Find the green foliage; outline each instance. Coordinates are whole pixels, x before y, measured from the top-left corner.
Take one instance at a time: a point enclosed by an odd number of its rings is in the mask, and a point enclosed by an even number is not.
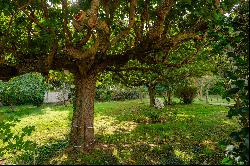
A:
[[[236,5],[234,6],[230,3],[223,3],[222,7],[227,10],[231,8],[228,16],[221,15],[219,20],[219,24],[214,23],[214,26],[217,26],[217,33],[212,32],[211,30],[210,35],[214,38],[213,45],[213,50],[215,57],[219,58],[215,55],[220,55],[221,59],[218,64],[218,70],[225,79],[225,83],[226,91],[223,96],[225,98],[229,101],[234,99],[235,105],[231,107],[228,113],[228,118],[238,117],[241,125],[242,129],[239,130],[232,133],[231,136],[234,141],[229,143],[234,147],[232,153],[229,157],[236,164],[244,163],[245,165],[249,165],[249,140],[249,118],[249,94],[248,90],[249,68],[249,1],[241,1]]]
[[[112,97],[111,98],[111,99],[116,101],[128,99],[130,100],[132,99],[136,99],[140,98],[140,93],[136,91],[115,91],[112,93],[114,93]]]
[[[0,123],[0,142],[1,142],[3,146],[0,147],[0,158],[4,158],[9,154],[13,154],[16,156],[12,156],[16,159],[18,158],[21,153],[19,152],[28,152],[32,151],[35,145],[35,143],[31,141],[26,140],[25,138],[26,136],[30,136],[31,134],[35,129],[35,127],[33,126],[27,126],[23,128],[20,131],[16,132],[15,133],[13,129],[20,120],[19,120],[15,118],[9,118],[9,120],[5,120],[1,122]],[[25,157],[20,159],[24,161],[16,161],[20,163],[21,163],[25,161]]]
[[[163,120],[162,111],[158,109],[150,107],[144,107],[143,111],[145,112],[146,117],[148,117],[150,122],[153,123],[159,123]]]
[[[223,96],[225,92],[225,90],[224,81],[220,80],[219,80],[213,85],[211,85],[213,86],[209,88],[209,94],[212,95],[218,95]]]
[[[182,101],[186,104],[191,104],[193,101],[197,93],[197,87],[191,86],[187,86],[188,85],[184,86],[179,86],[176,90],[175,95]]]
[[[230,157],[225,157],[221,162],[222,165],[233,165],[233,163],[232,159],[228,158]]]
[[[168,85],[164,84],[157,84],[155,88],[157,94],[162,95],[163,95],[164,92],[170,89],[171,89]]]
[[[69,91],[71,86],[74,84],[74,79],[73,74],[68,72],[69,71],[58,71],[50,70],[49,73],[47,81],[48,82],[49,90],[58,90],[67,89]]]
[[[2,93],[5,86],[5,84],[1,79],[0,81],[0,95]],[[0,101],[1,103],[1,99],[0,97]]]
[[[96,91],[95,100],[100,101],[110,101],[111,99],[111,95],[112,91],[108,89],[101,88],[97,88]]]
[[[114,89],[102,88],[97,88],[95,98],[98,101],[110,101],[112,100],[116,101],[129,100],[134,99],[138,99],[142,97],[141,93],[138,88],[118,88]]]
[[[43,103],[46,86],[44,79],[41,74],[37,73],[29,73],[16,77],[12,78],[11,80],[5,83],[4,82],[4,86],[0,87],[1,91],[0,98],[3,105],[13,105],[32,104],[38,106],[39,106]]]

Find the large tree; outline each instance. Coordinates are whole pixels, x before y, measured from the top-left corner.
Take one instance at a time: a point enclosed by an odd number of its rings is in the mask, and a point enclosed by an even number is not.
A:
[[[7,80],[11,77],[32,71],[36,71],[47,75],[50,69],[62,70],[67,70],[74,74],[76,90],[76,96],[70,138],[70,147],[78,149],[87,149],[91,148],[94,142],[94,126],[93,122],[94,116],[94,101],[96,77],[98,73],[103,72],[109,66],[113,65],[117,66],[125,64],[129,59],[135,59],[142,62],[156,52],[163,51],[166,55],[168,51],[177,48],[182,43],[188,40],[204,38],[209,25],[216,15],[219,4],[218,0],[213,1],[209,0],[152,0],[83,0],[76,1],[62,0],[18,0],[0,0],[0,78]],[[165,64],[169,64],[166,60]]]

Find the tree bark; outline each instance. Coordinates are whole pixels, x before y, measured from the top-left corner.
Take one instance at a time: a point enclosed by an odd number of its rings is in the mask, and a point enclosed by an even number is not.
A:
[[[171,96],[172,98],[172,91],[170,90],[168,91],[167,92],[167,101],[168,99],[167,104],[170,105],[172,104]]]
[[[70,137],[70,148],[73,148],[74,150],[87,151],[92,149],[95,140],[94,133],[94,100],[96,88],[96,75],[94,74],[75,74],[75,87],[76,85],[75,91],[74,110],[72,119],[72,123]]]
[[[200,98],[202,101],[203,93],[203,86],[202,88],[203,84],[202,86],[201,84],[199,94],[200,94]]]
[[[209,101],[208,97],[209,98],[208,94],[208,90],[209,90],[207,86],[206,91],[206,101],[207,105],[209,102],[208,99]]]
[[[149,85],[148,87],[150,102],[150,106],[153,107],[155,106],[155,86],[153,85]]]

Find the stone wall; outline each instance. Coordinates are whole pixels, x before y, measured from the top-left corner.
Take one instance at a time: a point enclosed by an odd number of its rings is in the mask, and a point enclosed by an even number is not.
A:
[[[68,93],[58,92],[46,92],[44,98],[44,103],[58,103],[63,102],[68,100]]]

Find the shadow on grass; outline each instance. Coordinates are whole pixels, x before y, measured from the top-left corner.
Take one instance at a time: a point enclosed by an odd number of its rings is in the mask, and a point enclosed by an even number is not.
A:
[[[198,142],[188,142],[191,140],[186,140],[184,135],[182,139],[177,135],[172,135],[174,134],[165,132],[168,131],[169,127],[162,124],[149,124],[152,126],[146,125],[139,125],[131,131],[117,131],[113,134],[109,135],[101,134],[96,134],[96,144],[94,149],[90,154],[74,153],[68,154],[65,150],[68,144],[67,139],[57,140],[53,140],[48,144],[40,146],[36,146],[34,150],[19,157],[19,161],[22,160],[22,162],[18,162],[18,164],[35,164],[42,165],[46,164],[65,165],[78,165],[78,164],[95,165],[160,165],[164,164],[171,165],[196,164],[219,164],[221,157],[208,147],[213,146],[213,142],[206,142],[202,140]],[[207,144],[207,145],[201,143],[203,142]],[[163,136],[162,133],[165,133]],[[183,140],[183,142],[179,142]]]
[[[188,139],[185,134],[176,134],[179,132],[177,130],[172,133],[172,130],[167,126],[163,124],[149,124],[145,125],[138,125],[135,129],[130,132],[118,131],[113,134],[109,135],[104,135],[102,134],[96,135],[97,140],[100,144],[103,149],[109,149],[112,153],[118,160],[118,164],[133,165],[175,165],[192,164],[196,164],[200,165],[207,164],[218,165],[223,158],[224,157],[223,150],[220,150],[216,142],[211,141],[204,138],[196,141],[197,140]]]
[[[55,104],[53,103],[49,103],[51,104],[46,104],[42,105],[42,107],[43,109],[50,108],[50,109],[53,108],[53,111],[66,111],[73,110],[73,108],[72,104],[67,104],[59,103]]]
[[[96,136],[100,138],[99,142],[102,142],[96,145],[100,150],[108,151],[111,156],[116,158],[117,163],[112,163],[114,164],[131,165],[160,165],[164,164],[171,165],[182,165],[185,163],[182,159],[175,155],[173,147],[167,144],[161,146],[144,141],[139,140],[129,142],[129,138],[128,138],[130,134],[125,134],[119,133],[121,134],[116,134],[111,137],[109,141],[104,141],[101,139],[107,139],[107,137],[105,138],[101,138],[104,136]],[[117,141],[118,139],[118,142],[114,142],[112,141]],[[113,164],[111,163],[106,163],[109,164]],[[124,140],[128,139],[127,141]],[[102,143],[105,142],[107,143]]]
[[[170,107],[165,109],[159,110],[145,106],[124,110],[118,109],[116,113],[112,114],[113,120],[117,126],[124,122],[136,122],[135,127],[132,131],[120,130],[118,126],[112,134],[98,133],[97,137],[101,143],[107,144],[106,146],[112,145],[117,149],[112,153],[119,154],[117,159],[122,158],[122,164],[143,164],[147,163],[154,164],[211,164],[219,165],[224,156],[224,151],[225,147],[219,143],[228,136],[233,126],[226,125],[221,121],[226,118],[226,111],[220,109],[223,107],[215,106],[205,106],[198,104],[188,106],[182,105],[178,105],[174,107]],[[175,152],[168,155],[170,157],[164,157],[165,154],[160,149],[164,149],[165,146],[171,149],[170,152]],[[111,116],[109,112],[102,112],[102,116]],[[154,149],[157,149],[161,152],[155,156]],[[126,159],[123,155],[132,156]],[[105,130],[110,130],[107,126]],[[138,145],[140,150],[136,150]],[[180,160],[175,160],[177,156]],[[146,146],[146,150],[142,148]]]
[[[42,107],[39,107],[31,105],[24,105],[22,106],[16,106],[12,108],[8,106],[5,106],[1,108],[1,112],[0,113],[4,116],[9,117],[13,117],[20,118],[32,115],[40,115],[45,113],[42,111]]]
[[[19,156],[15,159],[18,164],[33,165],[50,164],[50,160],[64,150],[68,144],[68,141],[64,139],[60,139],[62,140],[54,140],[47,144],[43,145],[36,145],[29,151],[24,152],[23,154]]]
[[[139,107],[129,107],[129,109],[123,110],[123,108],[119,108],[120,110],[105,110],[108,108],[104,108],[100,115],[114,117],[114,125],[118,126],[120,122],[135,121],[137,126],[130,131],[126,130],[117,130],[112,134],[98,133],[96,136],[97,142],[96,147],[92,153],[88,154],[67,154],[64,150],[68,143],[66,140],[53,140],[48,144],[35,147],[36,151],[31,152],[24,154],[21,158],[24,164],[91,164],[110,165],[114,164],[137,165],[145,165],[166,164],[171,165],[194,164],[214,164],[218,165],[222,155],[222,151],[219,150],[215,142],[218,138],[212,138],[216,136],[223,137],[222,131],[223,127],[218,128],[219,123],[209,123],[202,118],[208,117],[209,121],[211,117],[219,117],[217,116],[207,116],[196,118],[204,114],[207,115],[213,115],[212,107],[206,107],[211,109],[211,111],[201,109],[191,109],[177,114],[177,111],[173,109],[157,110],[147,109],[146,107],[138,110]],[[55,109],[59,111],[65,111],[64,106]],[[71,113],[69,113],[68,118],[71,119]],[[51,107],[46,105],[43,109]],[[214,150],[209,147],[215,146]]]
[[[4,106],[0,107],[1,108],[0,111],[1,116],[7,117],[11,117],[22,118],[33,115],[42,115],[46,113],[46,111],[51,111],[49,110],[58,111],[68,111],[73,108],[71,104],[64,105],[54,104],[45,104],[39,107],[31,105],[24,105],[11,107],[9,106]]]
[[[185,163],[180,158],[176,156],[171,146],[165,145],[160,147],[145,143],[132,144],[123,146],[119,144],[118,145],[108,144],[97,142],[94,149],[91,153],[66,153],[65,150],[67,143],[65,140],[58,140],[50,144],[38,147],[36,147],[36,155],[34,155],[34,152],[27,153],[19,157],[19,162],[22,158],[22,164],[31,164],[42,165],[46,164],[65,165],[77,165],[81,164],[92,165],[150,165],[162,164],[175,165],[181,165]],[[36,157],[34,161],[34,156]]]
[[[209,164],[214,163],[218,164],[219,158],[204,145],[200,144],[201,143],[190,144],[185,151],[191,149],[194,155],[190,157],[186,152],[180,150],[176,150],[175,143],[175,139],[171,142],[170,138],[165,137],[164,139],[159,138],[156,133],[152,134],[149,132],[142,133],[141,128],[136,129],[128,133],[118,132],[112,135],[96,135],[96,144],[94,150],[90,153],[86,154],[80,153],[72,153],[68,154],[65,150],[68,145],[68,141],[66,139],[58,140],[53,140],[48,144],[34,147],[35,150],[25,153],[16,160],[18,164],[23,164],[42,165],[46,164],[61,165],[77,165],[81,164],[92,165],[162,165],[173,165],[196,164]]]

